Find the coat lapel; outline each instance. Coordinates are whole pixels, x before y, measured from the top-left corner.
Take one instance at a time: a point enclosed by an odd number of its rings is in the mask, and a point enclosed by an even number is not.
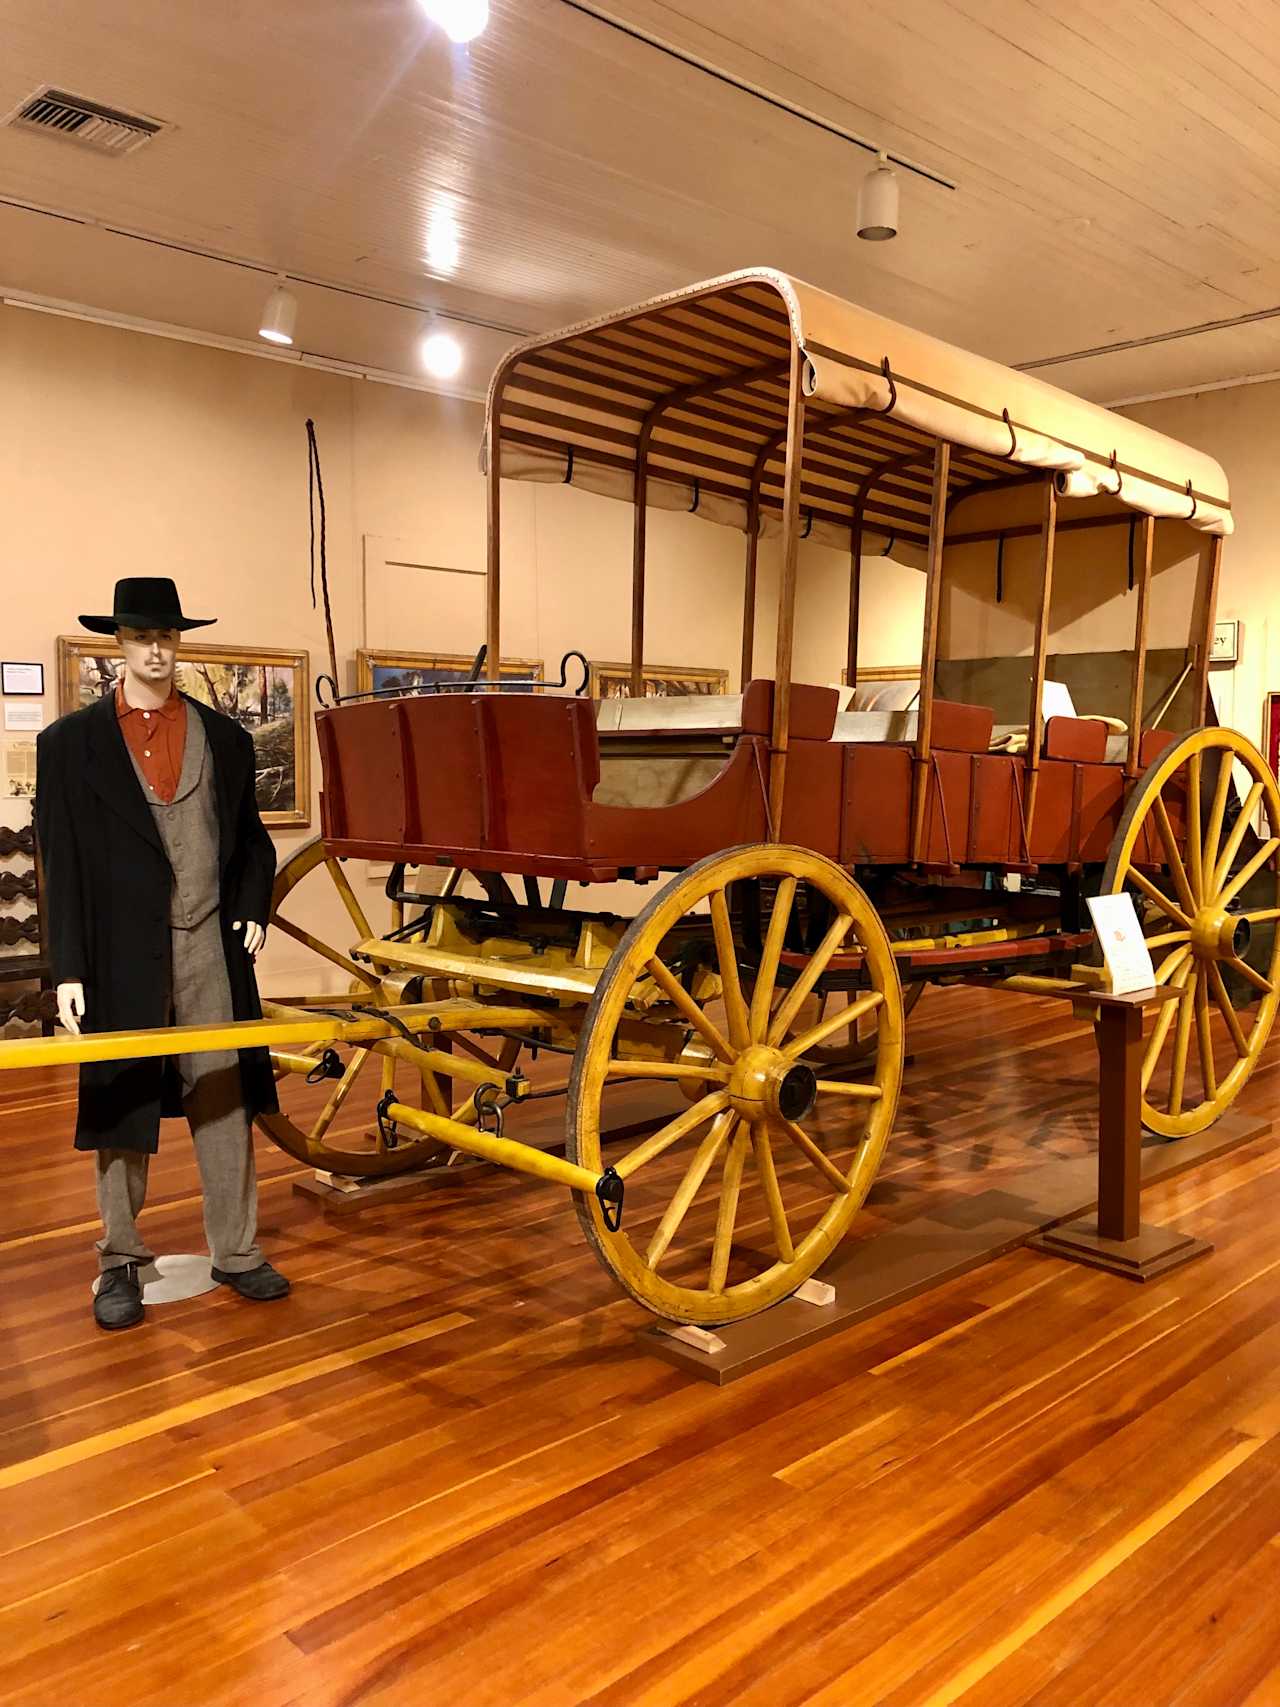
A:
[[[87,782],[100,798],[159,852],[164,856],[164,848],[152,814],[133,766],[115,713],[115,697],[113,692],[105,695],[93,706],[89,719],[89,744],[93,761],[88,768]]]

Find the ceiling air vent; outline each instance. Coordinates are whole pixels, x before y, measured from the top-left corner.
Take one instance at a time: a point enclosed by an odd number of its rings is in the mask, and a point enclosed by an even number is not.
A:
[[[6,122],[20,129],[56,135],[103,154],[122,155],[133,151],[165,128],[162,124],[138,115],[127,113],[52,87],[43,87],[19,105]]]

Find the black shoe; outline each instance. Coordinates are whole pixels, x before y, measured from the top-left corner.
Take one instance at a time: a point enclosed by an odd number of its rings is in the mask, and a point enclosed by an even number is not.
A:
[[[127,1328],[141,1323],[144,1317],[141,1286],[136,1262],[108,1268],[102,1273],[94,1300],[94,1318],[99,1327],[110,1330]]]
[[[211,1270],[213,1280],[232,1288],[243,1297],[255,1301],[268,1301],[283,1298],[290,1293],[290,1282],[267,1261],[246,1272],[227,1272],[214,1266]]]

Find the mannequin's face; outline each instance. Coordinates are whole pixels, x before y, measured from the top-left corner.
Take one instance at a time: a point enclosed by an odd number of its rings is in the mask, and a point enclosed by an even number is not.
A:
[[[173,680],[177,652],[180,644],[180,631],[172,629],[138,629],[122,628],[117,631],[117,640],[125,661],[126,674],[156,690],[161,689]]]

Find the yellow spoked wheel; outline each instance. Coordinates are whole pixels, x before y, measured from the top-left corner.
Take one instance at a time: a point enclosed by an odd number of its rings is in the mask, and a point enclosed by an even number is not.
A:
[[[828,1072],[858,1070],[873,1061],[880,1045],[876,1013],[859,1007],[860,992],[855,989],[830,991],[809,997],[794,1020],[791,1035],[796,1035],[828,1020],[833,1023],[839,1010],[855,1010],[853,1016],[819,1043],[808,1050],[804,1058],[810,1065]],[[926,986],[924,980],[902,985],[903,1022],[910,1018]]]
[[[1134,897],[1160,983],[1171,983],[1182,994],[1159,1010],[1146,1046],[1142,1074],[1144,1124],[1163,1137],[1178,1138],[1204,1131],[1232,1104],[1248,1080],[1269,1036],[1280,996],[1280,790],[1263,757],[1245,737],[1226,727],[1194,730],[1153,763],[1135,787],[1118,830],[1101,886],[1105,894],[1128,890]],[[1232,787],[1233,772],[1245,783],[1238,805]]]
[[[633,921],[601,976],[585,1020],[570,1078],[566,1154],[594,1173],[613,1168],[626,1190],[622,1223],[616,1230],[598,1198],[577,1193],[578,1216],[602,1264],[636,1300],[658,1315],[681,1322],[719,1325],[754,1314],[787,1296],[817,1269],[848,1229],[875,1177],[896,1110],[903,1060],[903,1000],[888,937],[864,891],[838,866],[802,847],[764,845],[738,848],[703,860],[669,883]],[[696,1099],[642,1140],[608,1141],[599,1121],[607,1084],[639,1076],[696,1091]],[[776,879],[776,893],[751,994],[744,989],[740,942],[729,899],[729,886],[744,879]],[[830,1035],[865,1016],[874,1016],[876,1047],[862,1082],[824,1080],[805,1059]],[[779,963],[792,905],[800,883],[815,886],[831,904],[831,923],[802,970],[780,980]],[[796,1033],[794,1020],[838,951],[862,951],[864,987],[834,1015]],[[637,1019],[685,1026],[690,1042],[676,1061],[630,1058]],[[709,970],[719,998],[703,1008],[692,993]]]
[[[322,1077],[325,1051],[318,1045],[274,1057],[278,1063],[291,1058],[296,1072],[277,1067],[278,1113],[258,1115],[258,1126],[283,1150],[309,1165],[339,1174],[368,1177],[392,1175],[447,1161],[451,1153],[436,1141],[404,1129],[392,1140],[379,1127],[376,1106],[384,1091],[395,1090],[400,1100],[450,1115],[450,1084],[437,1073],[420,1073],[373,1048],[355,1046],[348,1051],[336,1078]],[[326,854],[322,838],[301,845],[279,868],[274,888],[270,925],[308,949],[319,962],[338,968],[348,983],[346,995],[290,997],[289,1004],[382,1007],[403,1001],[402,981],[381,978],[375,970],[352,959],[349,946],[383,933],[371,922],[340,861]],[[289,901],[305,883],[312,916],[325,918],[324,936],[303,928],[288,916]],[[309,1055],[316,1062],[310,1080],[298,1057]],[[390,903],[382,899],[383,924],[390,926]],[[503,1045],[505,1051],[518,1053],[519,1045]],[[457,1117],[470,1119],[470,1104]]]

